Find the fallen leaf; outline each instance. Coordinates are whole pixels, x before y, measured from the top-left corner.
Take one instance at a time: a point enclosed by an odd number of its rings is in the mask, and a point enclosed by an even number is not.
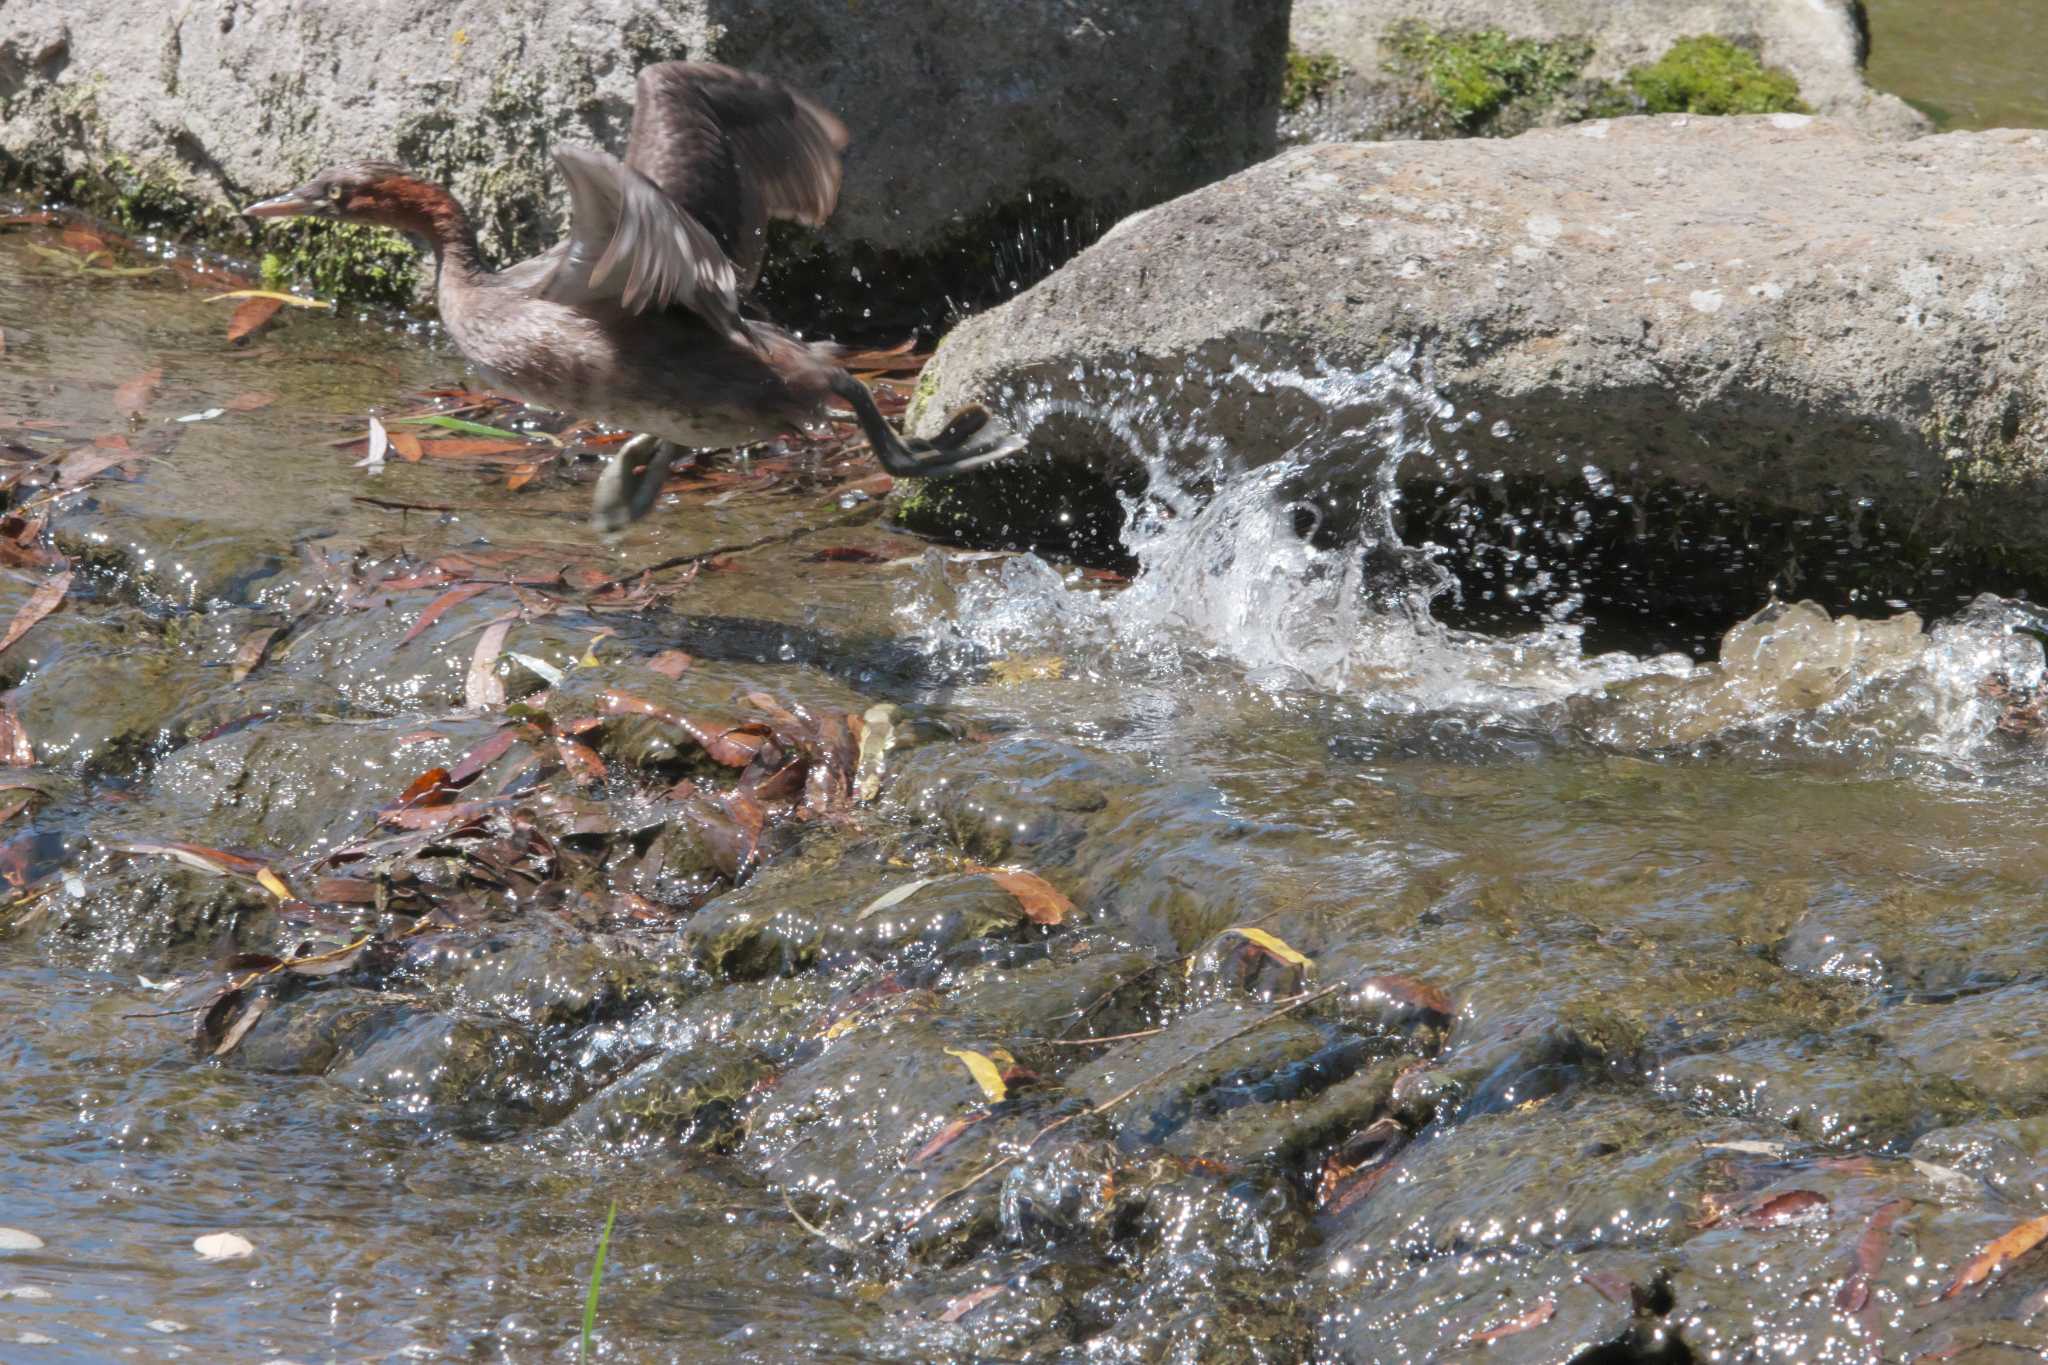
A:
[[[310,309],[328,309],[332,307],[331,303],[312,298],[286,293],[256,289],[240,289],[208,296],[204,301],[208,303],[229,300],[261,299],[274,301],[278,304]]]
[[[1456,1006],[1441,989],[1411,977],[1398,975],[1382,975],[1369,978],[1360,984],[1357,995],[1369,998],[1375,994],[1382,995],[1415,1008],[1439,1015],[1447,1021],[1456,1016]]]
[[[518,467],[509,474],[505,485],[508,491],[517,491],[530,484],[540,470],[540,464],[528,463]]]
[[[19,609],[0,640],[0,652],[4,652],[59,605],[67,593],[72,580],[72,571],[66,569],[38,585]]]
[[[1990,1243],[1962,1269],[1940,1297],[1944,1299],[1953,1298],[1963,1290],[1983,1282],[2009,1262],[2030,1251],[2048,1236],[2048,1214],[2019,1224]]]
[[[945,1053],[956,1058],[964,1064],[983,1093],[991,1103],[1001,1103],[1007,1097],[1007,1088],[998,1065],[988,1056],[975,1050],[946,1048]]]
[[[192,1244],[193,1250],[205,1261],[218,1261],[245,1258],[252,1255],[255,1249],[251,1242],[237,1234],[229,1232],[219,1232],[196,1237]]]
[[[281,300],[273,296],[250,297],[240,303],[231,315],[225,339],[232,344],[252,334],[272,319],[283,307]]]
[[[1015,686],[1029,681],[1054,680],[1064,677],[1066,666],[1064,658],[1057,655],[1047,655],[1000,659],[990,664],[991,677],[998,683],[1005,686]]]
[[[265,392],[251,391],[239,394],[228,400],[224,405],[227,410],[237,412],[245,412],[257,410],[268,406],[276,401],[277,395]]]
[[[1881,1269],[1889,1249],[1891,1226],[1900,1216],[1913,1207],[1914,1200],[1901,1198],[1887,1202],[1871,1215],[1852,1255],[1851,1272],[1836,1294],[1835,1301],[1837,1308],[1852,1314],[1860,1312],[1869,1300],[1871,1282]]]
[[[446,611],[462,602],[501,585],[490,583],[471,583],[457,587],[439,596],[427,605],[399,642],[401,646],[415,639]]]
[[[1235,935],[1252,943],[1270,955],[1281,961],[1305,970],[1312,969],[1314,961],[1277,937],[1261,929],[1247,926],[1235,926],[1222,931],[1227,935]]]
[[[30,767],[36,763],[32,744],[23,724],[10,706],[0,706],[0,766],[17,767]]]
[[[1519,1316],[1486,1330],[1476,1333],[1468,1339],[1468,1344],[1487,1344],[1540,1326],[1550,1321],[1556,1313],[1556,1301],[1547,1297]]]
[[[920,1166],[956,1142],[959,1137],[988,1116],[987,1109],[978,1109],[973,1113],[955,1119],[932,1135],[932,1139],[909,1156],[909,1164]]]
[[[366,456],[355,466],[368,469],[372,474],[380,472],[385,462],[389,441],[386,429],[378,417],[373,414],[368,417],[368,432]]]
[[[294,898],[287,884],[270,868],[266,867],[259,870],[255,875],[256,882],[280,901],[286,901]]]
[[[223,1057],[234,1050],[267,1010],[270,996],[259,992],[243,1003],[239,1011],[224,1017],[225,1027],[220,1030],[218,1044],[211,1049],[211,1056]],[[231,996],[241,996],[243,992],[235,991]],[[206,1018],[211,1022],[214,1015],[210,1012]]]
[[[265,628],[250,632],[239,642],[231,664],[231,681],[242,682],[262,663],[269,648],[280,632],[279,628]]]
[[[1752,1207],[1746,1208],[1723,1220],[1745,1228],[1760,1229],[1777,1227],[1808,1219],[1830,1206],[1828,1199],[1817,1191],[1796,1189],[1777,1194]]]
[[[401,429],[394,431],[387,428],[387,438],[393,448],[406,463],[420,463],[424,456],[421,440],[418,435],[408,430]]]
[[[955,1323],[982,1304],[1005,1291],[1009,1285],[1002,1283],[997,1283],[978,1288],[951,1301],[939,1317],[940,1322],[949,1324]]]
[[[81,486],[111,468],[146,457],[125,447],[102,447],[96,440],[95,447],[82,449],[65,458],[58,470],[58,487],[73,488]]]
[[[1016,899],[1027,917],[1036,923],[1049,926],[1058,925],[1075,908],[1072,902],[1044,879],[1031,872],[1011,869],[985,869],[987,875]]]
[[[111,254],[111,249],[106,240],[88,229],[78,226],[66,226],[60,234],[60,239],[65,246],[87,258],[98,253]]]
[[[496,663],[513,622],[513,618],[504,618],[493,623],[484,630],[474,651],[465,686],[465,704],[473,709],[486,709],[503,705],[506,700],[505,688],[496,671]]]
[[[120,384],[114,392],[113,405],[116,411],[132,419],[140,417],[148,405],[161,382],[163,373],[161,367],[153,367]]]
[[[878,897],[856,914],[854,922],[860,922],[904,902],[917,891],[942,879],[938,878],[925,878],[911,881],[893,889]]]
[[[488,459],[494,457],[518,455],[522,458],[533,449],[531,444],[522,440],[499,440],[456,437],[420,440],[419,445],[424,457],[432,459]]]

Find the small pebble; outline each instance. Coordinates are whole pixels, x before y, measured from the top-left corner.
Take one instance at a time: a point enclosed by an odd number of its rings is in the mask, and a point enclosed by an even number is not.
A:
[[[22,1285],[4,1288],[0,1288],[0,1299],[35,1300],[47,1300],[53,1297],[51,1291],[35,1286]]]
[[[31,1251],[43,1248],[46,1243],[38,1236],[24,1230],[8,1227],[0,1227],[0,1251]]]
[[[219,1232],[200,1236],[192,1242],[193,1250],[203,1259],[210,1261],[220,1261],[247,1257],[253,1254],[255,1248],[252,1243],[233,1232]]]
[[[191,1330],[189,1325],[175,1320],[167,1319],[157,1319],[150,1321],[146,1324],[151,1330],[166,1334],[175,1334]]]
[[[23,1331],[15,1336],[14,1341],[19,1344],[28,1345],[56,1345],[56,1339],[43,1334],[32,1331]]]

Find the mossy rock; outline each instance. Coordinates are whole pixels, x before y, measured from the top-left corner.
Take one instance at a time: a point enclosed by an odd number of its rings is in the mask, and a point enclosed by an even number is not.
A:
[[[1643,102],[1643,112],[1724,115],[1812,112],[1799,97],[1798,80],[1782,69],[1764,66],[1757,52],[1718,36],[1702,35],[1679,39],[1656,63],[1631,69],[1626,83]]]
[[[1283,112],[1294,113],[1325,97],[1344,73],[1343,63],[1336,57],[1327,53],[1307,52],[1290,46],[1288,51],[1282,85],[1281,105]]]
[[[1567,95],[1592,56],[1592,44],[1577,38],[1546,40],[1513,37],[1501,29],[1454,31],[1433,29],[1411,20],[1388,33],[1388,69],[1423,81],[1447,118],[1465,132],[1487,132],[1504,123],[1525,124],[1534,120],[1522,117]]]

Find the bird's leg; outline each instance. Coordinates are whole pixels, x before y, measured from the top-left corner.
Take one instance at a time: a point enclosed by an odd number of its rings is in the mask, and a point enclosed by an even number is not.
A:
[[[623,444],[601,474],[594,491],[592,521],[597,530],[608,536],[617,534],[650,511],[665,482],[668,470],[681,450],[675,444],[650,433],[642,433]]]

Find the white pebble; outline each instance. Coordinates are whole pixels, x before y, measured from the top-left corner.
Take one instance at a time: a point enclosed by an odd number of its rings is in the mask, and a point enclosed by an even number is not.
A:
[[[203,1260],[216,1261],[244,1258],[252,1255],[255,1249],[252,1243],[234,1232],[219,1232],[200,1236],[192,1242],[193,1249]]]
[[[31,1251],[43,1248],[45,1243],[39,1236],[24,1230],[8,1227],[0,1227],[0,1251]]]
[[[37,1300],[47,1300],[53,1297],[51,1291],[37,1286],[22,1285],[0,1289],[0,1299]]]
[[[191,1330],[188,1324],[169,1319],[155,1319],[146,1324],[151,1330],[166,1334],[175,1334]]]

